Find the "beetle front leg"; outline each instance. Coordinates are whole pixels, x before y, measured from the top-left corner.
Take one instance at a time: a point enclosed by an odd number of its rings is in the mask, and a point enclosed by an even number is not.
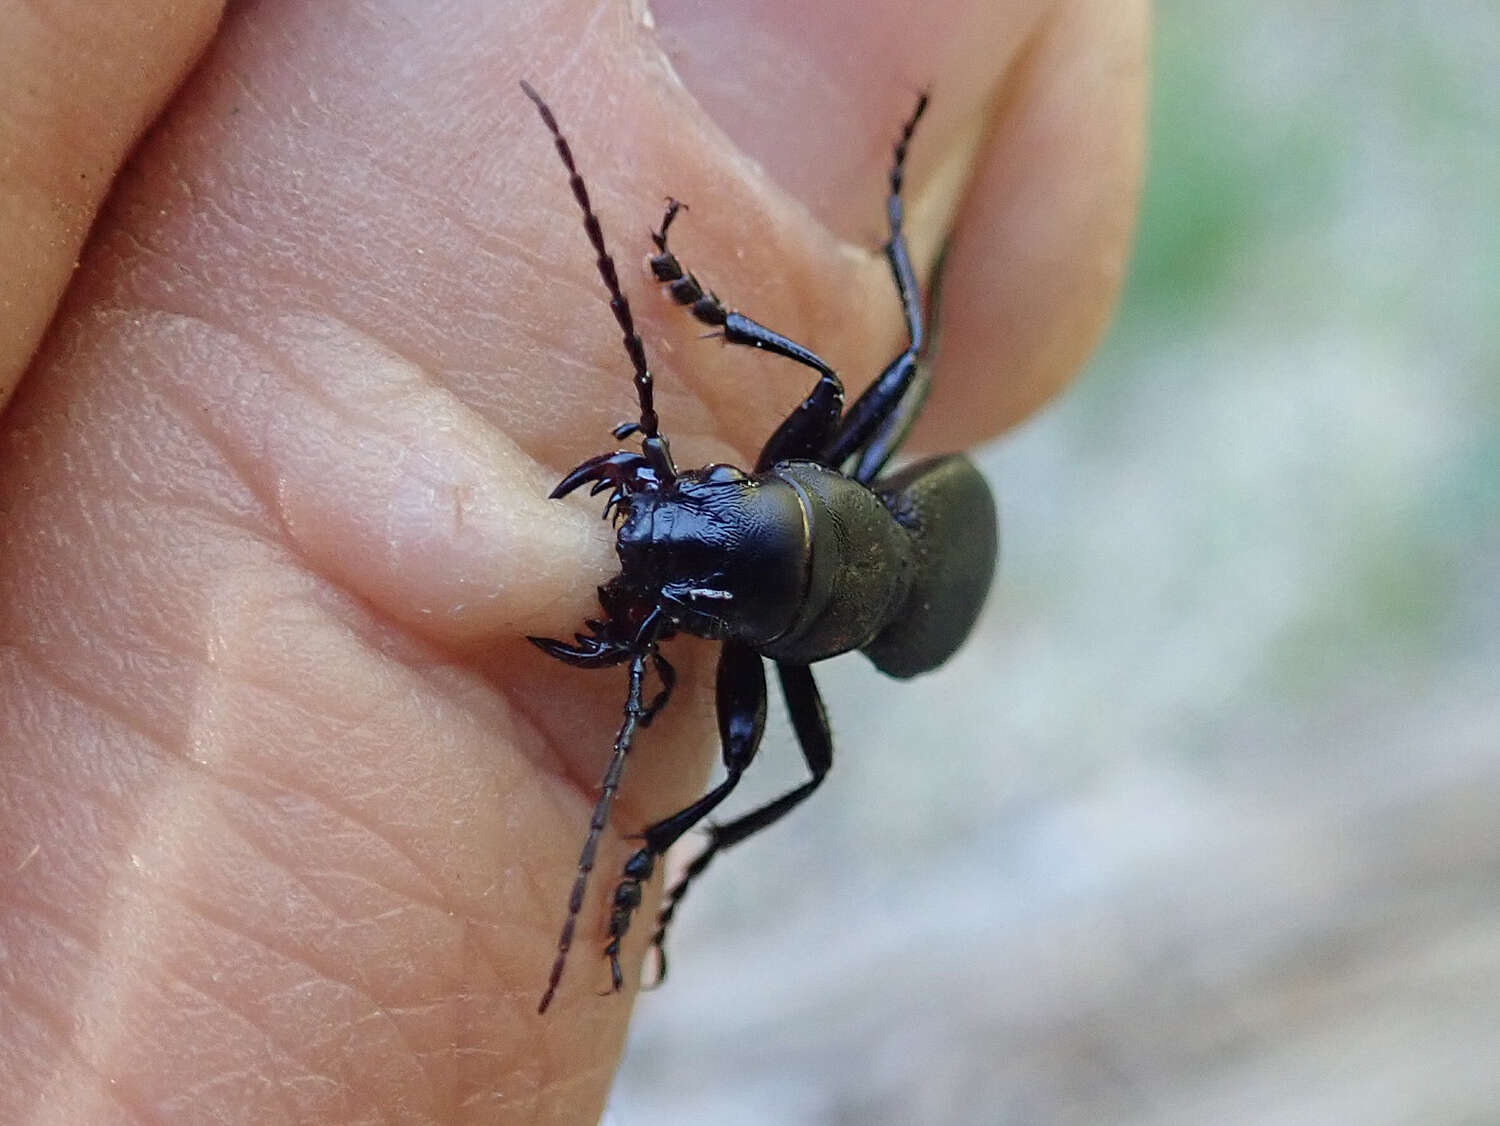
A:
[[[651,234],[659,252],[650,259],[651,270],[675,302],[688,308],[696,319],[721,331],[727,343],[751,347],[780,355],[819,372],[819,379],[802,403],[787,417],[765,444],[756,465],[760,472],[780,461],[813,456],[831,437],[842,413],[845,391],[834,369],[808,348],[725,306],[715,293],[705,288],[668,247],[667,234],[671,224],[684,205],[674,199],[669,201],[660,229]]]
[[[642,846],[627,861],[615,893],[604,955],[609,959],[612,989],[618,991],[624,983],[619,960],[621,944],[643,895],[643,884],[651,878],[658,858],[729,795],[757,752],[764,729],[767,705],[763,659],[746,645],[730,641],[723,646],[718,667],[716,702],[726,778],[691,805],[645,828]]]

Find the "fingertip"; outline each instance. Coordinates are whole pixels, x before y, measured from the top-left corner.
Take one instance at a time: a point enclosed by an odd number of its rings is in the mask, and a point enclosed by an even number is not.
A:
[[[959,216],[945,266],[937,376],[917,440],[971,445],[1013,425],[1055,396],[1080,369],[1106,329],[1125,276],[1142,175],[1149,10],[1146,0],[1076,0],[1059,6],[1038,33],[997,108],[995,121]]]
[[[1039,3],[995,4],[985,0],[944,0],[923,6],[853,0],[808,6],[792,0],[704,5],[688,0],[656,0],[652,7],[658,41],[680,80],[728,137],[784,190],[801,200],[829,230],[861,246],[880,239],[885,173],[900,124],[910,116],[913,103],[932,92],[935,111],[923,125],[920,151],[914,152],[912,184],[919,193],[951,149],[962,147],[971,131],[968,127],[1036,21]]]

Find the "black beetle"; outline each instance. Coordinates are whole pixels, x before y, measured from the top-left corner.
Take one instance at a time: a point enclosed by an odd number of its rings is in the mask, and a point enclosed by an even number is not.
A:
[[[546,1011],[560,982],[597,849],[636,730],[648,724],[670,696],[676,677],[657,645],[679,631],[723,642],[717,673],[717,708],[726,778],[697,801],[646,828],[614,894],[606,947],[614,990],[621,988],[620,946],[659,856],[730,794],[759,747],[767,709],[763,659],[773,660],[811,779],[775,800],[725,824],[710,824],[707,845],[665,897],[652,943],[662,978],[664,933],[686,889],[717,853],[771,825],[810,795],[832,765],[832,735],[809,664],[858,648],[888,675],[905,678],[936,668],[960,646],[977,617],[992,580],[998,544],[994,502],[984,478],[963,454],[933,458],[880,477],[919,414],[929,383],[922,302],[903,235],[902,179],[908,144],[928,102],[922,94],[895,147],[887,209],[890,237],[884,248],[907,324],[908,344],[846,412],[838,375],[812,351],[726,307],[683,268],[667,244],[668,229],[682,206],[669,199],[650,266],[673,299],[732,343],[772,352],[817,371],[818,383],[767,441],[751,473],[724,464],[683,471],[675,465],[653,405],[653,380],[630,308],[572,153],[549,107],[528,83],[521,83],[551,133],[567,172],[633,370],[641,417],[614,429],[618,441],[638,435],[641,447],[598,454],[569,472],[550,494],[555,500],[588,483],[593,494],[609,491],[603,515],[616,521],[621,574],[598,591],[603,614],[571,645],[542,637],[530,639],[552,657],[586,669],[630,664],[625,713],[581,854],[556,957],[537,1012]],[[648,665],[656,670],[662,688],[648,703],[644,689]]]

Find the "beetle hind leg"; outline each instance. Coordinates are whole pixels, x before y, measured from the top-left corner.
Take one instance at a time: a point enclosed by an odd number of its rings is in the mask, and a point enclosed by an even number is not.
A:
[[[719,853],[770,826],[808,798],[819,787],[832,765],[832,736],[825,709],[809,666],[778,662],[777,667],[790,717],[811,776],[809,780],[778,798],[730,822],[709,826],[707,845],[692,861],[681,878],[668,892],[659,914],[651,945],[657,956],[657,983],[665,978],[666,962],[664,943],[667,930],[688,888]]]
[[[614,894],[604,955],[609,963],[612,989],[618,991],[623,985],[620,957],[622,942],[643,899],[643,887],[654,873],[657,861],[672,845],[710,813],[732,792],[759,748],[766,715],[766,686],[762,659],[750,646],[728,641],[721,653],[717,673],[716,705],[721,738],[721,753],[727,776],[722,781],[689,806],[647,827],[642,834],[643,845],[628,858]],[[672,680],[663,678],[669,691]]]
[[[904,442],[925,400],[931,377],[926,359],[930,341],[922,297],[911,262],[904,229],[904,180],[908,146],[926,109],[929,97],[923,92],[904,126],[893,152],[887,207],[889,237],[884,249],[899,298],[908,334],[908,344],[844,415],[819,459],[826,465],[839,466],[853,457],[858,459],[850,475],[863,484],[872,481]]]

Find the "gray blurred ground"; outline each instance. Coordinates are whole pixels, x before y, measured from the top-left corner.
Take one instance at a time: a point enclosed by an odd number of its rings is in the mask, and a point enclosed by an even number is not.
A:
[[[618,1126],[649,1124],[1500,1123],[1500,200],[1500,7],[1494,0],[1328,4],[1171,0],[1159,4],[1152,158],[1140,243],[1119,324],[1070,396],[981,457],[1003,499],[1006,538],[1001,582],[974,641],[943,673],[898,687],[852,657],[821,677],[837,728],[839,761],[823,792],[787,826],[720,862],[682,912],[671,987],[643,1000],[610,1115]],[[766,796],[801,778],[784,717],[776,717],[751,796]]]

